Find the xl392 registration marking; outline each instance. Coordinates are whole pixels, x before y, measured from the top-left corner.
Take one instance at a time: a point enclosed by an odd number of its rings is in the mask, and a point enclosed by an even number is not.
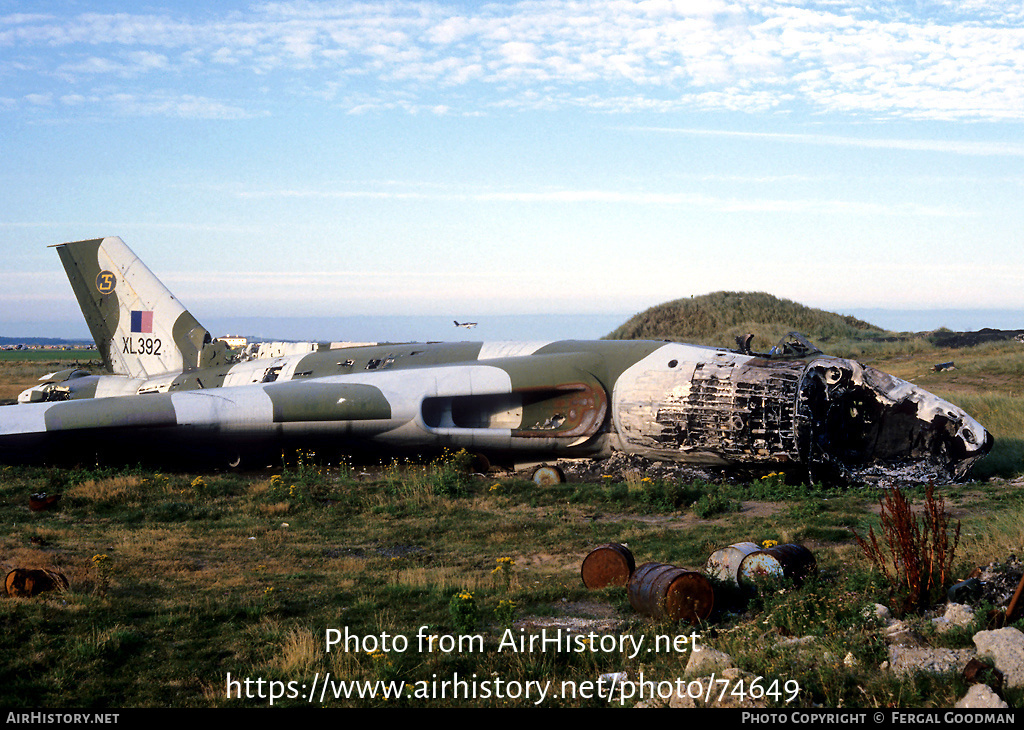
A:
[[[148,338],[140,337],[136,339],[129,337],[123,337],[123,349],[125,353],[133,355],[155,355],[159,356],[161,353],[162,341],[158,338]]]

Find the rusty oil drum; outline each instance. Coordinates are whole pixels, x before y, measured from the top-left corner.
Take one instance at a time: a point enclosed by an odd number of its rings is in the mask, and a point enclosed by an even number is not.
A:
[[[723,581],[738,585],[738,579],[741,563],[746,556],[761,549],[761,545],[751,542],[742,542],[730,545],[715,552],[709,558],[705,567],[705,574]]]
[[[642,565],[633,572],[628,584],[628,594],[631,607],[639,613],[656,618],[666,618],[677,621],[685,620],[692,624],[705,619],[711,614],[714,603],[714,593],[711,583],[700,573],[670,565],[651,562]]]
[[[581,567],[581,575],[584,585],[589,589],[596,589],[608,586],[626,586],[632,573],[635,569],[635,560],[628,547],[615,543],[611,543],[598,546],[589,553],[584,560]]]
[[[740,581],[746,583],[754,583],[767,577],[791,579],[798,584],[817,571],[816,561],[812,553],[805,547],[795,544],[783,544],[757,551],[746,556],[740,565],[739,574]]]
[[[7,573],[4,583],[7,595],[15,597],[31,597],[47,591],[62,591],[69,589],[69,582],[67,578],[62,572],[51,569],[30,569],[14,568]]]

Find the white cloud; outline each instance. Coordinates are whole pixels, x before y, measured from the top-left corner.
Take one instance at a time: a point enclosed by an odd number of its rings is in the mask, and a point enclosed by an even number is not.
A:
[[[261,115],[241,107],[228,104],[214,99],[188,94],[174,94],[167,91],[143,95],[119,93],[97,98],[100,103],[111,106],[113,112],[126,116],[159,116],[194,119],[243,119]]]
[[[381,99],[387,108],[447,106],[469,112],[500,106],[527,106],[530,92],[554,107],[607,98],[608,84],[632,104],[602,105],[602,110],[673,109],[699,95],[700,108],[794,110],[919,119],[1024,119],[1024,13],[1017,2],[927,2],[890,8],[835,2],[737,4],[718,0],[648,0],[644,2],[537,0],[472,7],[404,1],[385,3],[277,2],[218,17],[172,14],[92,13],[69,17],[23,14],[0,17],[0,46],[20,83],[44,86],[54,74],[72,86],[86,79],[154,76],[166,88],[177,70],[212,66],[229,73],[241,88],[275,74],[287,88],[328,89],[342,79],[364,94]],[[196,93],[189,76],[175,79],[181,93]],[[35,88],[30,93],[72,93],[68,88]],[[139,95],[140,86],[124,86],[120,91]]]

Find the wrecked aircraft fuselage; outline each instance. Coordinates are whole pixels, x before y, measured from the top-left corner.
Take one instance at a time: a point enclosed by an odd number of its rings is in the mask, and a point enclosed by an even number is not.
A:
[[[780,468],[813,479],[858,479],[872,469],[926,465],[931,479],[961,479],[993,443],[984,429],[962,410],[906,382],[848,360],[827,357],[798,333],[790,333],[766,354],[750,351],[751,334],[740,340],[738,350],[656,341],[457,342],[288,347],[241,360],[207,331],[117,236],[60,244],[56,248],[109,374],[97,376],[75,368],[50,375],[19,397],[19,405],[0,408],[0,461],[106,459],[179,463],[197,457],[230,465],[251,461],[259,467],[278,460],[283,448],[315,448],[325,454],[377,452],[384,455],[465,449],[502,464],[582,457],[608,457],[617,452],[664,460],[764,470]]]
[[[279,453],[282,446],[310,445],[328,451],[422,452],[461,447],[486,456],[496,464],[578,457],[606,457],[617,451],[660,460],[739,468],[799,470],[809,479],[858,481],[865,469],[927,464],[938,479],[962,480],[973,463],[990,450],[992,441],[985,429],[961,409],[909,383],[851,360],[823,356],[761,355],[687,344],[632,341],[543,343],[434,343],[330,349],[185,373],[158,383],[74,374],[55,395],[68,399],[0,408],[0,459],[33,446],[44,446],[50,457],[93,450],[140,456],[150,450],[181,457],[190,453],[222,454],[229,463],[244,455]],[[110,390],[119,382],[132,392]]]
[[[891,468],[927,464],[938,476],[953,480],[964,479],[972,464],[991,450],[992,438],[980,424],[957,407],[912,384],[848,359],[821,356],[794,360],[718,351],[711,357],[697,357],[691,345],[670,345],[624,372],[616,386],[613,407],[616,426],[624,451],[654,458],[720,465],[805,465],[811,478],[857,480],[864,470],[882,465]]]

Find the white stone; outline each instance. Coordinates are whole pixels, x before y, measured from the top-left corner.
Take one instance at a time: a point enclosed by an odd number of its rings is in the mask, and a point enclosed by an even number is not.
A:
[[[966,695],[953,706],[957,709],[976,709],[999,708],[1007,708],[1010,706],[1004,701],[989,687],[983,684],[974,684],[969,689]]]
[[[974,642],[978,650],[979,655],[992,658],[996,667],[1004,674],[1005,687],[1010,688],[1024,686],[1024,633],[1014,627],[1006,627],[1001,629],[977,632],[974,637]]]
[[[723,652],[705,647],[700,652],[691,652],[683,677],[706,676],[713,674],[720,674],[724,670],[735,667],[734,661],[731,656]]]

